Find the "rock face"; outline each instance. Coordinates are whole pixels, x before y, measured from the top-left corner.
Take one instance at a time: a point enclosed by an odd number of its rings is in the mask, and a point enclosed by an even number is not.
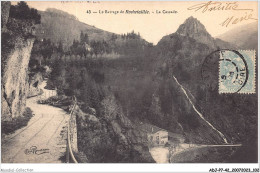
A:
[[[176,32],[176,34],[177,34],[195,39],[197,42],[202,43],[206,45],[210,48],[214,49],[221,48],[234,48],[235,46],[228,43],[219,39],[214,39],[207,31],[205,27],[200,21],[195,18],[191,16],[187,19],[185,21],[182,25],[181,24]]]
[[[4,5],[5,10],[1,12],[1,17],[4,22],[2,26],[7,28],[2,31],[2,55],[1,59],[2,71],[2,81],[1,85],[2,93],[1,91],[2,117],[2,121],[9,120],[15,117],[21,116],[25,108],[27,94],[28,80],[28,65],[34,41],[34,37],[28,37],[27,33],[20,33],[16,32],[16,28],[13,28],[14,24],[23,24],[25,21],[10,19],[9,14],[10,3],[5,3],[1,5]]]
[[[202,24],[195,18],[193,18],[192,16],[187,19],[186,20],[178,29],[176,33],[180,34],[181,35],[187,36],[192,38],[199,42],[203,43],[212,47],[216,47],[216,45],[214,42],[214,38],[211,37],[211,36],[206,30],[205,26]]]
[[[2,83],[2,117],[5,119],[13,118],[21,115],[21,114],[24,110],[26,102],[28,82],[28,78],[27,74],[28,70],[28,65],[30,57],[31,50],[33,45],[34,39],[29,39],[27,40],[20,40],[21,42],[17,44],[15,48],[12,51],[6,58],[6,66],[5,70],[3,74]]]

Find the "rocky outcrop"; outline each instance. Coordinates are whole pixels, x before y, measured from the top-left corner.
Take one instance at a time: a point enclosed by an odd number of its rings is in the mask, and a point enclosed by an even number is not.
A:
[[[207,32],[205,26],[202,24],[195,18],[193,18],[192,16],[187,19],[186,20],[178,29],[176,33],[180,34],[181,35],[190,37],[194,39],[199,42],[203,43],[209,46],[210,47],[214,48],[216,47],[216,43],[214,42],[214,38]]]
[[[200,21],[195,18],[191,16],[192,17],[187,18],[183,24],[181,24],[176,32],[176,34],[178,34],[182,36],[186,36],[196,40],[197,42],[202,43],[206,45],[210,48],[212,49],[227,48],[235,48],[237,47],[229,43],[219,39],[214,39],[207,31],[205,27]]]
[[[3,121],[10,120],[15,117],[21,116],[25,109],[26,104],[28,81],[28,65],[34,41],[34,39],[30,34],[16,29],[20,28],[20,24],[28,27],[28,30],[30,30],[31,25],[26,25],[27,21],[20,20],[9,18],[10,3],[2,3],[4,6],[5,10],[2,10],[1,18],[4,22],[2,27],[6,27],[5,30],[2,30],[2,47],[1,54],[2,52],[1,63],[2,68],[1,70],[2,74],[1,93],[1,101],[2,107],[1,112]]]
[[[14,48],[6,58],[6,63],[5,68],[2,79],[2,116],[3,120],[12,118],[17,117],[21,115],[25,108],[27,95],[28,79],[28,74],[27,76],[28,69],[28,65],[30,57],[31,51],[33,45],[34,39],[29,39],[27,40],[19,40]]]

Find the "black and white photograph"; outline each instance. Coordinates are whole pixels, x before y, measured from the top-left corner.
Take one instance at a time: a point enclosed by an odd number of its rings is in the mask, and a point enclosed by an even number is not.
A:
[[[183,167],[188,167],[189,163],[240,163],[258,163],[258,9],[258,1],[112,1],[1,1],[1,164],[13,163],[76,164],[106,163],[113,164],[123,163],[140,164],[173,164],[185,163]],[[253,169],[245,167],[245,172],[259,172],[259,166]],[[230,169],[225,171],[235,172]]]

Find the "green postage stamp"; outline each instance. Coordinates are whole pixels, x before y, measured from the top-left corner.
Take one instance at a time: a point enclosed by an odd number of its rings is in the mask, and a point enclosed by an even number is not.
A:
[[[224,51],[220,51],[219,72],[219,93],[237,93],[250,94],[255,93],[255,76],[256,78],[255,71],[255,50],[222,50]]]

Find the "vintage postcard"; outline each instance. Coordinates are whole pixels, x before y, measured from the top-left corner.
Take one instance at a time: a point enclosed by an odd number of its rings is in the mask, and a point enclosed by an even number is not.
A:
[[[1,1],[1,163],[57,163],[61,164],[72,163],[153,163],[175,164],[180,163],[258,163],[258,64],[258,1],[77,1]],[[238,164],[234,169],[241,172],[259,172],[259,167],[246,167],[240,168]],[[220,172],[217,168],[213,167],[205,171]],[[223,171],[229,172],[236,171],[222,166]]]

